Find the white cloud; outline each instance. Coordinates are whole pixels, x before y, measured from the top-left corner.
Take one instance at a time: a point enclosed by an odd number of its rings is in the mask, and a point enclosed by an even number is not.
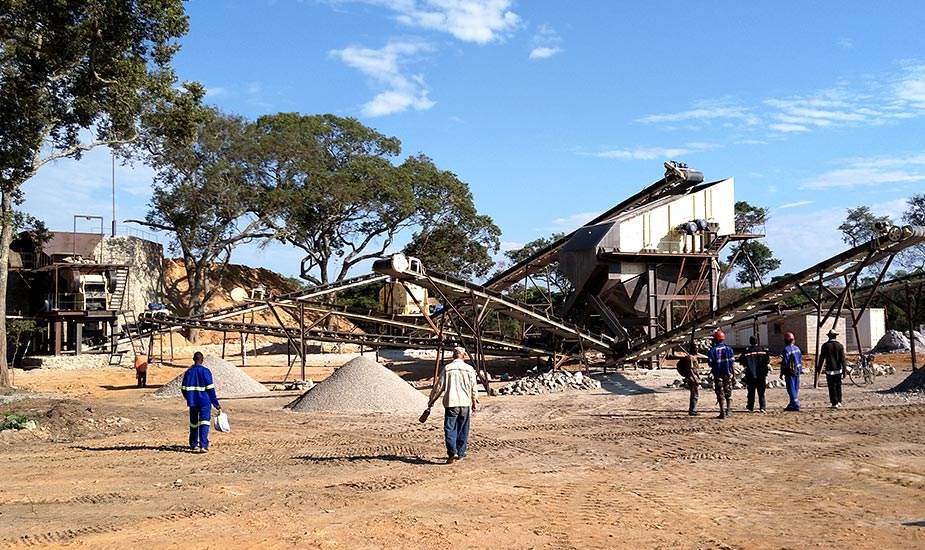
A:
[[[645,115],[636,121],[646,124],[670,125],[681,122],[719,122],[728,127],[741,122],[751,135],[734,137],[741,142],[743,137],[754,138],[779,137],[789,134],[805,133],[828,128],[874,126],[925,116],[925,64],[906,64],[899,70],[878,75],[843,80],[831,87],[813,92],[766,98],[752,105],[744,105],[727,97],[695,102],[690,109],[675,112]]]
[[[436,104],[430,98],[422,75],[409,75],[404,72],[404,65],[410,59],[433,50],[430,44],[420,41],[394,41],[388,42],[383,48],[375,49],[352,46],[339,50],[333,50],[329,53],[351,67],[358,70],[386,88],[362,107],[362,112],[365,116],[374,117],[387,115],[405,111],[410,108],[416,110],[428,110]]]
[[[514,241],[502,241],[500,244],[500,252],[505,252],[513,250],[517,250],[522,249],[525,243],[518,242]]]
[[[448,33],[461,41],[484,44],[500,40],[519,26],[521,18],[511,10],[512,2],[508,0],[365,0],[366,2],[384,6],[396,12],[396,20],[405,25]]]
[[[602,158],[629,160],[662,160],[673,159],[678,157],[695,153],[707,151],[717,148],[716,144],[706,143],[689,143],[683,146],[671,148],[655,147],[640,147],[629,149],[615,149],[600,151],[595,153],[591,153],[591,156]]]
[[[647,115],[637,119],[637,122],[648,124],[671,123],[690,121],[704,121],[725,119],[730,120],[737,120],[748,125],[754,125],[759,124],[761,119],[748,108],[742,106],[731,104],[726,100],[702,100],[695,103],[692,109],[679,112]]]
[[[534,60],[546,59],[551,57],[562,51],[560,48],[556,47],[540,46],[542,47],[536,47],[531,50],[529,55],[529,59]]]
[[[562,232],[568,232],[584,225],[599,215],[601,212],[580,212],[571,215],[554,219],[549,227],[536,229],[539,231]]]
[[[851,159],[844,163],[844,167],[825,172],[804,182],[801,188],[808,189],[823,189],[846,188],[892,184],[899,184],[925,181],[925,153],[905,156],[863,158]]]
[[[547,59],[561,52],[561,39],[557,32],[551,27],[547,25],[540,25],[532,40],[532,48],[529,54],[529,59],[536,60]]]
[[[925,65],[910,66],[904,75],[900,78],[895,87],[895,94],[898,101],[910,103],[917,109],[925,109]]]
[[[788,203],[783,204],[777,207],[779,209],[787,209],[799,207],[809,205],[814,203],[816,201],[808,200],[802,200],[804,201],[799,201]]]
[[[835,43],[838,47],[844,50],[848,50],[853,49],[854,45],[853,40],[847,37],[842,37]]]

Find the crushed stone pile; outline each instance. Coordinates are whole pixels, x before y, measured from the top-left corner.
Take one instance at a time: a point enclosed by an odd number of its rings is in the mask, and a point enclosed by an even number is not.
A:
[[[700,371],[700,387],[706,389],[713,389],[714,377],[710,371]],[[772,372],[768,376],[766,380],[766,388],[771,389],[785,387],[786,383]],[[665,386],[669,388],[682,389],[689,389],[685,380],[681,378],[677,378],[673,381]],[[746,387],[745,378],[744,374],[741,374],[733,380],[733,389],[741,389]],[[741,372],[742,366],[736,363],[736,371]]]
[[[522,378],[499,389],[498,394],[503,395],[533,395],[562,392],[569,390],[594,390],[602,388],[600,382],[580,372],[571,373],[564,371],[551,371]]]
[[[878,342],[873,351],[877,353],[894,353],[911,351],[911,344],[907,332],[895,330],[888,330]],[[917,352],[920,349],[925,350],[925,336],[916,331],[912,331],[916,341]]]
[[[871,369],[874,376],[881,376],[892,375],[896,373],[896,368],[890,365],[873,363]],[[847,365],[848,374],[853,376],[861,374],[859,364],[849,362]]]
[[[907,378],[891,389],[886,391],[890,393],[907,393],[918,394],[925,393],[925,368],[919,368],[919,369],[911,373]]]
[[[427,407],[428,398],[409,384],[396,374],[370,358],[360,356],[351,360],[339,368],[325,380],[317,384],[287,406],[293,410],[302,412],[317,411],[411,412],[420,413]]]
[[[211,370],[219,399],[226,397],[235,397],[259,393],[270,392],[267,388],[234,365],[217,356],[207,355],[202,363]],[[164,398],[181,396],[180,387],[182,383],[183,376],[182,374],[157,390],[153,396]]]

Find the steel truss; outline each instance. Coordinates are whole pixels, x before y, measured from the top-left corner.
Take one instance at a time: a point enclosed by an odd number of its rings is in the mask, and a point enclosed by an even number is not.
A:
[[[803,295],[816,309],[819,315],[817,326],[817,336],[828,319],[839,316],[843,309],[855,310],[852,290],[863,270],[884,260],[877,283],[871,287],[874,292],[885,275],[891,261],[903,249],[925,241],[925,228],[907,226],[903,228],[891,228],[881,236],[830,258],[800,272],[763,287],[755,292],[718,309],[713,313],[696,318],[638,346],[626,353],[617,353],[624,362],[633,362],[663,354],[696,338],[706,336],[721,325],[736,323],[779,308],[783,299],[798,293]],[[870,296],[853,318],[855,325],[870,302]],[[830,303],[823,317],[823,303],[830,299]],[[815,289],[815,296],[810,292]]]

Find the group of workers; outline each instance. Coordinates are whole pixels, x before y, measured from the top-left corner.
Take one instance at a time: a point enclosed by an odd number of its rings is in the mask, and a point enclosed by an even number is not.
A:
[[[719,409],[718,418],[725,418],[732,415],[732,390],[734,382],[736,357],[733,348],[726,343],[725,333],[720,329],[713,333],[713,343],[707,355],[707,361],[713,377],[713,384]],[[767,385],[767,377],[771,371],[770,356],[767,350],[758,346],[757,338],[752,336],[748,347],[738,358],[738,363],[744,367],[744,379],[747,389],[747,411],[755,411],[755,398],[757,393],[759,413],[766,412],[765,390]],[[821,348],[817,371],[825,370],[831,407],[839,409],[842,405],[842,379],[847,373],[846,359],[844,347],[837,339],[838,334],[833,328],[828,334],[829,339]],[[801,350],[794,342],[794,334],[788,331],[784,336],[784,348],[781,356],[780,377],[785,380],[789,401],[784,411],[800,411],[799,397],[800,379],[803,363]],[[689,416],[697,416],[700,380],[696,355],[688,354],[680,358],[676,368],[690,390]]]
[[[444,436],[448,464],[463,459],[466,455],[471,415],[478,406],[477,379],[475,369],[464,361],[466,350],[458,346],[453,353],[453,360],[442,369],[431,392],[427,409],[421,416],[421,422],[426,420],[432,407],[441,396],[444,409]],[[203,364],[203,355],[197,351],[194,355],[194,365],[184,373],[181,390],[189,408],[189,448],[195,452],[207,452],[209,445],[208,437],[212,407],[221,412],[211,372]],[[733,348],[726,343],[725,333],[718,329],[713,335],[713,343],[707,355],[719,409],[719,419],[732,416],[732,391],[734,382],[736,358]],[[769,352],[758,346],[757,339],[752,335],[748,348],[738,356],[738,363],[743,365],[747,390],[747,410],[754,411],[756,394],[760,413],[766,412],[765,388],[771,368]],[[842,402],[841,382],[847,371],[844,347],[837,340],[838,333],[831,329],[828,334],[829,340],[821,347],[817,370],[825,370],[831,406],[840,409]],[[781,358],[780,377],[785,379],[789,402],[784,411],[800,411],[799,397],[800,379],[803,363],[801,349],[794,344],[794,335],[788,332],[783,335],[785,345]],[[677,368],[690,390],[689,415],[696,416],[700,382],[698,363],[695,354],[687,354],[678,361]]]

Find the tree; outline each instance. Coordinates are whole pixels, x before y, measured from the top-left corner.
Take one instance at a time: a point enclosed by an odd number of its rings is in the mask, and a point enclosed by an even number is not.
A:
[[[526,301],[536,301],[543,296],[531,296],[534,292],[529,287],[538,287],[542,292],[550,291],[553,295],[554,302],[556,297],[562,299],[571,289],[571,284],[568,280],[558,269],[558,262],[553,262],[541,271],[530,275],[533,284],[528,284],[526,288],[521,284],[512,285],[510,292],[514,297],[527,296]],[[520,248],[506,251],[505,255],[511,264],[515,265],[529,258],[564,237],[564,233],[559,232],[547,237],[538,238],[525,244]]]
[[[404,251],[407,255],[417,257],[422,260],[426,268],[464,279],[472,279],[484,277],[491,269],[495,263],[491,254],[500,248],[500,230],[488,216],[466,211],[465,215],[457,215],[455,220],[450,220],[430,228],[423,228],[414,235]]]
[[[925,193],[914,195],[907,200],[907,207],[903,214],[902,219],[904,224],[916,226],[925,227]],[[918,271],[925,270],[925,244],[919,244],[908,248],[901,254],[901,262],[904,267],[911,271]]]
[[[768,217],[768,208],[752,206],[747,201],[737,201],[734,206],[734,219],[735,229],[737,233],[754,233],[757,229],[762,227],[766,224]]]
[[[780,267],[781,261],[773,256],[772,251],[764,243],[744,241],[739,245],[741,251],[735,265],[739,268],[736,274],[736,279],[739,283],[748,284],[753,288],[759,284],[763,284],[764,279],[772,272]]]
[[[260,214],[271,222],[279,238],[305,252],[301,272],[302,277],[317,285],[343,280],[353,266],[385,254],[403,232],[417,229],[410,251],[426,253],[445,267],[452,257],[440,250],[440,243],[454,236],[451,226],[456,225],[475,232],[467,238],[484,246],[497,248],[497,229],[489,218],[477,214],[469,187],[453,173],[439,169],[424,155],[411,156],[397,166],[391,161],[401,153],[400,141],[365,126],[355,119],[326,115],[303,116],[296,113],[281,113],[259,118],[254,125],[256,149],[253,165],[255,181],[270,192]],[[462,246],[462,257],[481,262],[478,249]]]
[[[225,115],[215,110],[203,108],[199,114],[200,120],[193,143],[187,144],[169,139],[151,142],[146,160],[155,170],[154,189],[145,220],[128,220],[158,230],[172,233],[171,252],[181,254],[185,268],[188,292],[178,294],[179,308],[192,315],[203,314],[206,304],[220,287],[234,248],[239,244],[272,237],[273,233],[265,230],[263,222],[252,214],[261,200],[262,192],[249,180],[250,168],[247,159],[252,147],[247,122],[239,117]]]
[[[733,245],[727,258],[731,269],[736,269],[736,280],[742,284],[748,284],[753,288],[761,284],[768,275],[780,267],[781,261],[773,256],[773,252],[766,244],[750,240],[745,240]],[[754,206],[745,201],[737,201],[734,206],[735,218],[735,229],[737,233],[755,233],[766,224],[769,216],[767,208]]]
[[[134,138],[138,120],[149,104],[183,93],[173,88],[175,79],[169,63],[178,48],[175,40],[187,32],[188,24],[181,0],[135,0],[117,3],[103,0],[40,1],[6,0],[0,4],[0,168],[0,335],[6,332],[6,297],[9,251],[15,223],[13,209],[22,200],[21,185],[52,160],[69,157],[78,159],[83,152],[98,146],[123,144]],[[0,387],[9,385],[5,336],[0,338]],[[201,93],[201,88],[190,88],[192,92]]]
[[[882,224],[889,225],[894,224],[888,215],[880,216],[875,216],[868,206],[859,206],[859,207],[847,210],[846,220],[837,228],[842,232],[844,241],[853,247],[867,242],[878,236],[881,232],[877,227]]]

